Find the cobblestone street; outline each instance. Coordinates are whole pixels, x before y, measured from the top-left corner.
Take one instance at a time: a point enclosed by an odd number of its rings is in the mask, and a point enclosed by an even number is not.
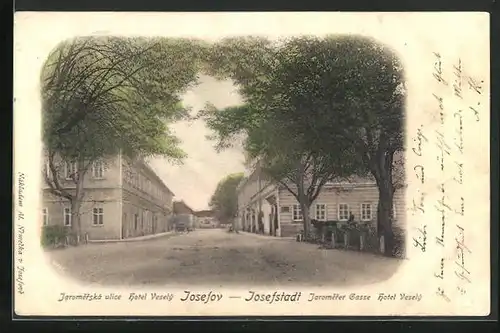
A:
[[[92,244],[60,250],[51,251],[49,255],[56,269],[63,274],[71,276],[90,284],[95,283],[105,285],[197,285],[209,284],[216,286],[255,285],[278,286],[297,284],[316,286],[360,285],[378,282],[388,278],[396,271],[401,261],[365,253],[336,250],[324,250],[313,244],[299,243],[289,238],[276,238],[245,233],[233,234],[221,229],[195,230],[188,234],[173,234],[154,239],[130,242]]]

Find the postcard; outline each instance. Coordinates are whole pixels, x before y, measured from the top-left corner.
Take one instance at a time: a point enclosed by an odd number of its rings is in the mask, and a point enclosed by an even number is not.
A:
[[[15,313],[20,316],[285,316],[484,316],[490,314],[490,279],[489,14],[477,12],[392,13],[248,12],[200,13],[16,12],[14,23],[14,160],[13,284]]]

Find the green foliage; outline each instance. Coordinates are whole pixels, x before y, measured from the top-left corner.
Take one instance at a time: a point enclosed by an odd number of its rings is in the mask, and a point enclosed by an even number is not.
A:
[[[244,177],[243,173],[236,173],[227,176],[219,182],[217,188],[212,196],[209,204],[210,208],[214,210],[217,217],[222,223],[226,223],[231,221],[236,215],[238,210],[238,199],[236,190],[238,186]]]
[[[93,159],[108,155],[114,154],[119,150],[130,156],[138,156],[161,155],[175,159],[180,159],[185,155],[178,146],[179,140],[168,131],[167,124],[186,116],[188,111],[181,106],[180,95],[196,82],[202,48],[195,41],[179,39],[102,37],[83,37],[63,42],[50,54],[43,69],[41,78],[44,125],[43,136],[46,147],[69,159]]]
[[[203,44],[193,40],[183,39],[104,37],[80,37],[62,42],[48,57],[41,72],[41,91],[43,122],[43,137],[45,152],[48,158],[50,173],[45,179],[51,193],[70,201],[72,205],[73,227],[77,235],[81,233],[79,210],[84,193],[83,182],[86,173],[94,161],[121,153],[131,158],[155,156],[161,156],[179,162],[186,156],[179,145],[179,139],[169,130],[168,124],[188,116],[188,110],[181,105],[181,95],[196,82],[205,48]],[[77,165],[72,176],[75,186],[75,191],[69,191],[58,181],[61,161],[74,161]]]
[[[44,247],[51,247],[59,244],[57,243],[64,244],[66,236],[70,234],[69,231],[71,230],[67,227],[63,226],[54,225],[52,226],[42,226],[41,245]]]
[[[338,121],[328,123],[332,116],[326,113],[336,111],[329,109],[326,101],[316,101],[326,94],[324,85],[336,80],[338,72],[323,74],[328,69],[324,63],[337,51],[326,45],[328,41],[307,37],[300,37],[273,44],[269,41],[257,38],[229,39],[214,48],[217,52],[212,61],[215,73],[223,72],[240,86],[240,91],[246,103],[242,106],[226,108],[220,112],[212,107],[206,109],[203,114],[209,127],[214,131],[218,147],[226,147],[232,143],[236,135],[245,134],[244,146],[248,159],[259,159],[264,170],[278,181],[283,180],[297,184],[305,181],[310,183],[309,198],[314,199],[318,189],[329,180],[365,172],[351,143],[345,140]],[[336,54],[336,60],[341,58]]]
[[[354,36],[330,36],[323,38],[303,36],[282,40],[274,43],[262,38],[233,38],[225,40],[212,48],[209,60],[213,72],[221,77],[230,78],[239,86],[245,104],[241,107],[228,108],[219,112],[212,109],[203,114],[220,148],[234,142],[234,137],[243,134],[245,138],[244,147],[249,159],[257,159],[264,171],[294,194],[303,207],[307,207],[316,197],[324,184],[329,181],[356,175],[366,176],[369,171],[375,178],[381,194],[378,216],[387,231],[391,223],[387,207],[392,207],[392,196],[395,186],[392,177],[394,153],[403,150],[403,133],[405,89],[403,81],[403,69],[396,56],[384,46],[369,38]],[[286,184],[295,184],[295,189]]]

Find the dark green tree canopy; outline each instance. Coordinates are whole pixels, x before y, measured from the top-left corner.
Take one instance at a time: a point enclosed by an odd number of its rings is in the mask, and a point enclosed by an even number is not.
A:
[[[159,38],[85,37],[65,41],[56,47],[46,61],[41,74],[41,91],[43,126],[42,130],[45,154],[48,159],[48,170],[44,173],[46,182],[52,194],[67,200],[71,203],[72,225],[78,235],[82,232],[79,217],[80,206],[85,195],[83,184],[86,173],[94,162],[121,153],[132,158],[159,155],[178,162],[186,155],[179,146],[179,140],[169,130],[170,123],[187,116],[188,110],[181,105],[181,95],[192,85],[196,83],[203,52],[202,44],[190,40]],[[70,188],[59,180],[64,162],[71,162],[71,178],[75,186]]]
[[[227,222],[231,221],[236,216],[238,209],[238,203],[237,188],[243,178],[243,173],[237,173],[235,174],[231,174],[226,177],[219,182],[215,191],[211,198],[209,205],[212,210],[214,210],[217,217],[221,222]]]
[[[238,85],[245,105],[221,110],[208,106],[201,114],[213,130],[217,144],[221,147],[231,144],[236,136],[243,135],[245,152],[250,159],[256,159],[273,178],[285,186],[291,182],[296,189],[289,188],[305,210],[327,181],[357,175],[366,176],[368,172],[375,178],[380,191],[379,219],[385,227],[379,229],[390,229],[390,214],[395,186],[392,177],[394,153],[404,150],[404,114],[405,92],[403,69],[396,56],[390,49],[370,38],[350,36],[328,36],[323,38],[306,36],[290,38],[273,42],[260,38],[235,38],[226,40],[214,46],[210,60],[215,74],[232,80]]]
[[[83,37],[62,42],[49,56],[42,72],[42,104],[44,120],[44,140],[47,147],[68,158],[75,158],[83,153],[91,159],[108,154],[113,154],[120,150],[130,156],[162,155],[176,159],[181,158],[185,155],[178,147],[178,141],[168,130],[167,124],[187,115],[187,110],[182,107],[180,97],[196,81],[199,70],[201,48],[194,41],[179,39],[100,37]]]

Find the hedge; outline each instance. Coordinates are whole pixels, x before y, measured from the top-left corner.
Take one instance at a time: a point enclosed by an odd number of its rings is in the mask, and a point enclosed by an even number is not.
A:
[[[78,245],[77,237],[75,233],[70,229],[72,228],[65,226],[54,225],[50,226],[42,226],[41,243],[42,247],[62,247],[70,245]]]

